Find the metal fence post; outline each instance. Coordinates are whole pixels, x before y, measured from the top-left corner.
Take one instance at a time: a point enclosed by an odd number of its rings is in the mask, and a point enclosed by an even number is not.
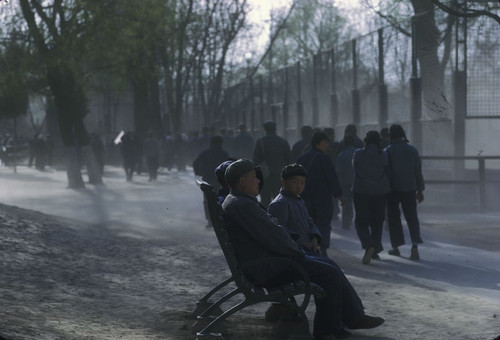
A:
[[[264,112],[264,98],[263,81],[263,77],[261,74],[259,77],[259,87],[260,105],[260,118],[259,127],[263,123],[265,119]]]
[[[417,54],[418,48],[417,44],[415,16],[412,16],[412,23],[412,76],[410,80],[411,101],[410,116],[410,127],[413,144],[417,149],[422,150],[421,126],[422,106],[422,80],[418,76]]]
[[[301,94],[301,66],[300,62],[296,62],[297,72],[297,122],[297,131],[301,131],[300,130],[303,125],[303,104]]]
[[[379,74],[379,115],[378,120],[380,129],[386,126],[388,117],[388,91],[387,86],[385,83],[384,57],[384,47],[383,32],[383,28],[378,30],[378,48],[379,56],[378,60]]]
[[[318,55],[314,55],[313,58],[313,88],[312,109],[312,115],[313,115],[312,119],[312,123],[313,127],[317,127],[319,124],[319,107],[317,89],[317,59]]]
[[[357,56],[356,45],[356,41],[354,38],[352,41],[352,54],[353,74],[352,72],[353,79],[352,100],[352,108],[353,122],[355,125],[359,125],[361,119],[360,104],[360,93],[358,89],[357,78],[358,69]]]
[[[283,105],[283,136],[286,140],[288,137],[288,123],[289,119],[288,114],[289,114],[288,109],[288,81],[289,83],[288,74],[288,67],[286,67],[285,70],[285,91]]]
[[[335,51],[332,47],[331,51],[330,62],[331,60],[330,75],[330,110],[331,114],[330,119],[331,125],[334,129],[338,122],[338,96],[336,90],[336,85],[335,62]]]
[[[479,203],[480,211],[485,211],[486,207],[485,186],[486,181],[484,180],[486,179],[485,172],[485,160],[483,157],[479,157],[478,160],[479,182]]]
[[[255,127],[255,100],[254,89],[253,78],[250,78],[250,98],[251,102],[250,109],[250,131],[254,132],[253,131]]]

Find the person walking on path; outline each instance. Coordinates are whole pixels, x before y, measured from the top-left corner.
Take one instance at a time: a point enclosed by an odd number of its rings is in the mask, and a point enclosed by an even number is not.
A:
[[[144,154],[146,158],[148,168],[149,180],[150,182],[157,179],[158,170],[159,166],[160,150],[160,143],[154,136],[152,131],[148,131],[147,136],[143,143],[144,149]]]
[[[228,153],[224,150],[223,145],[223,140],[222,136],[215,135],[211,137],[210,142],[210,147],[202,151],[196,158],[193,162],[193,169],[195,174],[202,177],[202,180],[205,181],[214,187],[217,191],[219,187],[219,182],[216,176],[215,171],[218,166],[229,159]]]
[[[284,227],[273,222],[266,210],[260,205],[256,198],[259,193],[259,181],[256,176],[254,162],[241,159],[229,165],[225,172],[225,179],[231,188],[231,192],[225,199],[222,205],[225,224],[238,261],[243,266],[250,261],[275,257],[288,258],[300,265],[307,273],[311,282],[319,285],[326,293],[326,298],[315,298],[316,311],[314,319],[314,335],[316,340],[332,340],[337,338],[335,334],[344,334],[344,326],[350,329],[365,329],[378,327],[385,322],[383,318],[370,316],[365,314],[363,305],[357,293],[347,287],[348,280],[339,268],[320,258],[306,255],[292,238]],[[248,267],[245,271],[247,278],[255,284],[263,287],[270,288],[293,282],[299,279],[297,271],[285,264],[266,262],[261,265]]]
[[[356,213],[355,220],[355,227],[363,249],[365,249],[365,253],[362,259],[362,264],[367,264],[373,259],[379,259],[378,253],[383,250],[382,243],[382,230],[385,213],[386,197],[390,189],[388,175],[388,160],[387,153],[380,148],[380,144],[381,140],[378,131],[369,131],[364,138],[364,148],[355,150],[352,161],[354,172],[353,183],[352,187],[354,203]]]
[[[128,130],[121,138],[121,147],[120,147],[122,158],[122,162],[126,175],[126,181],[132,181],[134,171],[136,163],[136,157],[137,159],[136,153],[137,149],[134,140],[134,133]]]
[[[251,159],[254,146],[254,140],[252,136],[247,132],[247,126],[242,122],[239,126],[239,134],[233,138],[233,149],[231,153],[230,151],[230,156],[238,159],[242,158],[247,159]]]
[[[210,138],[210,147],[199,154],[193,162],[193,169],[195,174],[202,177],[202,180],[213,186],[215,190],[221,189],[217,177],[216,170],[221,164],[229,159],[227,152],[223,148],[223,137],[217,135]],[[207,224],[206,227],[212,227],[209,214],[207,201],[204,199],[204,204],[205,216],[207,220]]]
[[[306,184],[302,196],[306,204],[309,213],[321,233],[322,239],[320,244],[320,248],[323,255],[327,257],[327,250],[330,245],[331,222],[333,215],[333,197],[337,197],[343,205],[343,199],[342,192],[333,163],[326,153],[329,145],[329,140],[327,136],[324,132],[314,132],[312,139],[312,148],[307,152],[300,156],[297,163],[302,165],[307,171]]]
[[[266,135],[256,141],[253,157],[253,162],[261,167],[264,175],[265,183],[260,193],[261,199],[261,204],[266,208],[274,197],[278,194],[280,189],[281,169],[291,161],[291,152],[289,144],[285,139],[276,134],[276,123],[273,121],[266,121],[263,125]]]
[[[301,133],[302,139],[294,143],[291,150],[291,160],[295,162],[298,158],[300,156],[309,149],[310,149],[311,145],[311,141],[313,133],[313,129],[310,125],[306,125],[301,127]]]
[[[389,252],[390,255],[401,256],[398,247],[404,245],[405,241],[402,226],[400,212],[400,206],[403,211],[410,233],[412,244],[410,260],[419,260],[418,244],[423,243],[420,233],[420,225],[417,213],[417,200],[420,204],[424,199],[423,193],[425,186],[421,166],[421,160],[417,149],[410,144],[401,125],[397,124],[393,124],[389,130],[391,144],[385,149],[388,153],[390,182],[391,191],[388,196],[387,203],[387,211],[389,232],[392,248]]]
[[[352,187],[354,172],[352,162],[354,153],[356,149],[354,145],[354,137],[349,135],[344,138],[344,150],[337,155],[336,164],[336,170],[341,187],[344,199],[344,203],[342,206],[342,229],[350,229],[353,221],[354,212],[353,209],[353,200]]]
[[[354,139],[354,146],[357,148],[362,148],[363,146],[363,141],[359,138],[357,134],[357,130],[356,125],[352,124],[348,124],[345,128],[344,133],[344,138],[342,141],[343,147],[345,146],[344,141],[345,137],[348,136],[352,136]]]

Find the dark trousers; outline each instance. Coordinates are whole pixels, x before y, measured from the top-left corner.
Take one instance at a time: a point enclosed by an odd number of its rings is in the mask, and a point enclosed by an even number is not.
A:
[[[332,260],[324,257],[307,256],[296,260],[306,271],[309,276],[310,281],[320,286],[325,291],[327,296],[321,299],[315,298],[316,310],[314,321],[314,335],[327,335],[336,333],[340,331],[342,327],[341,323],[349,327],[357,323],[364,313],[364,309],[361,300],[338,265]],[[296,281],[301,279],[297,272],[291,268],[282,272],[265,283],[264,286],[269,287],[277,286]]]
[[[401,205],[409,230],[412,243],[417,244],[423,243],[420,234],[420,226],[417,214],[416,191],[411,191],[409,192],[393,192],[388,194],[387,203],[387,210],[389,233],[392,247],[395,248],[405,244],[405,242],[399,207]]]
[[[371,247],[375,248],[375,253],[379,253],[383,250],[382,243],[382,232],[386,203],[386,195],[369,195],[357,193],[353,193],[353,197],[356,214],[355,219],[355,227],[363,249],[367,249]]]
[[[156,157],[147,157],[148,170],[149,176],[149,180],[156,180],[157,178],[158,169],[159,165],[158,158]]]
[[[333,205],[332,198],[328,199],[328,198],[323,199],[317,198],[308,198],[307,196],[304,200],[309,214],[318,228],[321,234],[322,239],[319,247],[326,249],[330,247],[331,222],[333,215]]]

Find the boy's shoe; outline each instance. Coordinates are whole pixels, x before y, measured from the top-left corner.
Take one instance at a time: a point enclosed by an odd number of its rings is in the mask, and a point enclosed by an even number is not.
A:
[[[348,328],[353,329],[369,329],[377,327],[383,324],[385,321],[383,318],[379,317],[375,317],[367,315],[363,315],[359,321],[354,325],[350,326],[348,326]]]
[[[345,339],[351,336],[353,334],[343,328],[336,332],[334,332],[335,339]]]
[[[419,252],[418,253],[418,248],[415,244],[413,247],[412,245],[410,259],[416,261],[420,259]]]
[[[394,248],[388,251],[388,254],[391,255],[396,256],[400,256],[400,252],[398,248],[396,248],[398,247]]]
[[[375,260],[381,260],[380,256],[379,255],[374,253],[372,256],[372,259]]]
[[[375,250],[374,247],[370,247],[368,248],[367,248],[364,255],[362,259],[362,264],[369,264],[371,260]]]

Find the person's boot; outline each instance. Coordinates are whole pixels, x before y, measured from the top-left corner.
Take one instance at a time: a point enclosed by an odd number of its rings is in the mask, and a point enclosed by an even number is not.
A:
[[[417,245],[413,245],[411,249],[411,252],[410,259],[416,261],[420,259],[420,258]]]
[[[400,252],[398,248],[396,247],[395,247],[387,252],[389,253],[387,254],[394,256],[400,256]]]
[[[374,247],[368,247],[366,250],[364,255],[362,259],[362,264],[369,264],[371,260],[375,250]]]

